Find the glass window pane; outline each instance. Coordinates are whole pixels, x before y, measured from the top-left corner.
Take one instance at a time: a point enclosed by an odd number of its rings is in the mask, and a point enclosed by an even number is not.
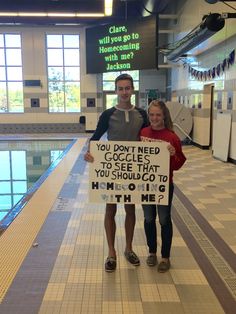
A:
[[[22,63],[21,54],[21,50],[19,49],[6,49],[6,59],[7,65],[20,65],[21,67]]]
[[[59,81],[63,81],[63,67],[48,67],[48,79],[51,80]]]
[[[64,83],[59,81],[53,81],[49,83],[49,93],[54,93],[58,95],[61,94],[63,95],[64,93]],[[56,98],[59,102],[59,98],[57,97]]]
[[[138,91],[139,89],[139,82],[135,81],[134,82],[134,90]]]
[[[65,85],[65,89],[66,107],[66,112],[79,112],[80,110],[80,83],[74,83],[70,82],[72,83],[66,83]]]
[[[11,81],[22,81],[22,67],[7,67],[7,79]]]
[[[9,181],[4,181],[6,182],[0,182],[0,194],[7,194],[11,193],[11,186]],[[1,206],[0,208],[1,210]]]
[[[5,65],[5,60],[4,49],[0,49],[0,65]]]
[[[53,163],[63,152],[63,150],[54,150],[50,152],[51,163]]]
[[[13,195],[13,206],[17,204],[19,201],[24,195],[22,194],[18,195]]]
[[[4,113],[8,112],[8,111],[7,107],[1,107],[0,109],[0,113]]]
[[[54,113],[57,112],[57,113],[61,112],[65,112],[64,107],[64,102],[61,98],[60,101],[60,103],[56,103],[51,100],[52,95],[49,95],[49,104],[50,106],[49,111],[50,113]]]
[[[2,212],[1,210],[0,215],[0,221],[6,216],[7,212],[8,211],[4,211]],[[0,200],[0,205],[1,203],[1,198]]]
[[[79,57],[79,53],[78,49],[65,49],[64,52],[65,65],[72,65],[79,66],[80,62]]]
[[[21,82],[8,82],[8,88],[9,106],[9,112],[24,112],[23,95],[23,83]]]
[[[138,82],[139,78],[139,71],[137,70],[133,70],[135,71],[124,71],[126,72],[122,71],[112,72],[107,72],[103,73],[103,80],[110,80],[114,81],[117,76],[123,73],[126,73],[132,76],[133,80],[137,80]]]
[[[112,82],[108,81],[103,81],[103,90],[106,91],[114,91],[115,85],[113,81]]]
[[[121,73],[119,72],[105,72],[107,73],[103,73],[103,81],[112,81],[114,82],[116,77]]]
[[[4,38],[3,34],[0,34],[0,47],[4,47]]]
[[[47,47],[53,47],[57,48],[58,47],[62,47],[62,35],[47,35]]]
[[[6,209],[10,209],[12,208],[12,204],[11,195],[0,195],[0,207],[2,210]]]
[[[0,80],[4,80],[5,82],[6,78],[6,74],[5,67],[0,67]]]
[[[21,36],[16,34],[7,34],[6,33],[5,38],[6,47],[21,47]]]
[[[9,151],[0,151],[0,161],[1,159],[0,166],[0,180],[9,180],[10,178],[10,164]]]
[[[135,71],[129,71],[123,72],[121,73],[126,73],[132,76],[133,80],[139,80],[139,71],[137,70],[133,70]]]
[[[49,111],[52,112],[64,112],[64,86],[63,82],[50,82],[49,85]]]
[[[26,152],[24,151],[12,151],[12,178],[15,180],[25,180],[27,179],[26,174]]]
[[[27,192],[27,186],[26,181],[13,181],[13,192],[14,194],[25,193]]]
[[[115,94],[111,95],[106,95],[106,109],[108,109],[115,106],[116,104],[117,106],[117,95]]]
[[[64,47],[67,48],[79,48],[79,35],[64,35]]]
[[[65,67],[65,80],[75,81],[79,81],[80,79],[80,68],[78,67]]]
[[[63,65],[63,53],[62,49],[48,49],[48,65],[51,66]]]
[[[0,112],[6,112],[7,110],[7,103],[6,88],[6,82],[0,82]]]
[[[131,97],[131,102],[134,106],[136,103],[136,95],[133,94]]]

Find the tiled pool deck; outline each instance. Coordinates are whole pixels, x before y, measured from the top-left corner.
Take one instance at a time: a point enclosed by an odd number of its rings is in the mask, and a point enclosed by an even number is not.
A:
[[[88,166],[83,159],[87,139],[85,135],[79,138],[58,166],[34,194],[22,212],[0,237],[0,314],[57,313],[152,313],[170,313],[179,314],[204,313],[208,314],[235,313],[236,299],[236,176],[236,166],[213,159],[210,152],[191,146],[183,147],[188,160],[185,166],[175,174],[176,189],[173,204],[173,213],[174,233],[171,260],[172,266],[168,273],[161,274],[146,265],[147,248],[145,243],[142,208],[137,206],[137,219],[134,240],[134,248],[141,260],[141,264],[138,268],[128,264],[123,255],[124,245],[124,211],[121,205],[116,215],[117,227],[116,244],[118,255],[118,264],[116,272],[107,274],[104,270],[104,261],[107,255],[107,248],[103,224],[104,212],[104,205],[88,203],[87,185],[88,181]]]

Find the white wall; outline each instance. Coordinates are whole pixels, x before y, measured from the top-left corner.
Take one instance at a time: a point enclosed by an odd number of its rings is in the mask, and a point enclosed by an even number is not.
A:
[[[224,28],[215,34],[209,39],[205,41],[192,50],[187,53],[193,57],[178,62],[179,67],[172,70],[172,86],[173,96],[178,98],[187,96],[190,100],[189,107],[196,106],[197,100],[200,99],[202,103],[202,108],[193,110],[194,127],[193,128],[193,141],[201,146],[210,146],[210,116],[211,112],[209,104],[209,100],[210,94],[206,94],[206,90],[204,90],[204,85],[212,83],[214,87],[213,101],[217,100],[218,92],[222,92],[222,110],[227,112],[227,102],[229,93],[233,93],[233,109],[230,110],[232,117],[232,122],[230,146],[229,157],[236,160],[236,140],[235,136],[236,122],[236,64],[226,69],[222,75],[213,79],[205,81],[199,81],[191,77],[188,71],[189,66],[201,71],[211,69],[223,61],[236,46],[236,19],[226,19]],[[188,0],[185,4],[181,11],[175,31],[175,40],[179,39],[195,28],[201,22],[202,18],[205,14],[213,13],[236,12],[221,2],[211,5],[202,0]],[[214,107],[212,125],[214,139],[214,122],[216,117],[217,109],[218,108]]]

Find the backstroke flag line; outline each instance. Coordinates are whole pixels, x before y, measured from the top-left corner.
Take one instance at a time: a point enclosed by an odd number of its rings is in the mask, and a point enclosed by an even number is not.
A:
[[[167,148],[168,143],[164,142],[155,142],[103,141],[90,141],[90,151],[94,158],[94,162],[89,164],[89,201],[95,203],[112,203],[155,204],[168,205],[169,181],[169,165],[170,157]]]

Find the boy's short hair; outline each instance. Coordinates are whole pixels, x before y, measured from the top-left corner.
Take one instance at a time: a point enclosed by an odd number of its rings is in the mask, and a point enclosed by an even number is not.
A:
[[[115,80],[115,91],[117,88],[117,82],[121,80],[129,80],[131,83],[132,88],[134,89],[134,85],[132,76],[128,74],[124,73],[125,74],[120,74]]]

